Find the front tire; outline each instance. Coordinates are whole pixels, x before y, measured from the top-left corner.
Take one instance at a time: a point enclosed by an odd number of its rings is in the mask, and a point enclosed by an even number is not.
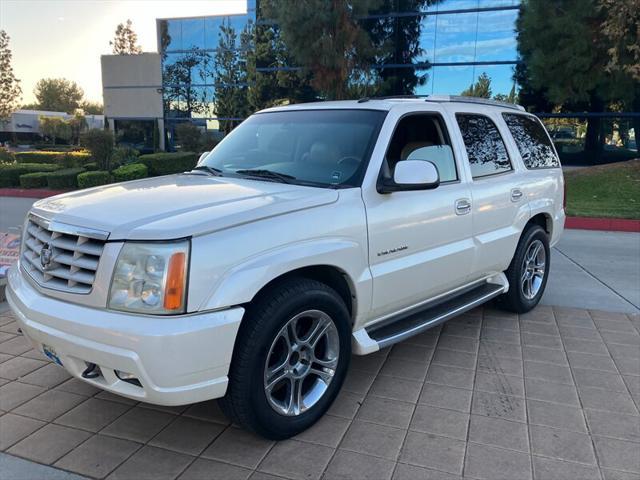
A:
[[[500,304],[510,311],[521,314],[532,310],[539,302],[544,292],[548,278],[550,263],[550,252],[548,236],[544,229],[538,225],[530,225],[523,233],[511,263],[505,273],[509,282],[509,291],[498,299]]]
[[[337,395],[346,375],[351,353],[351,330],[349,313],[340,296],[325,284],[308,278],[293,278],[279,284],[258,297],[248,308],[238,334],[229,373],[229,385],[225,397],[219,400],[221,408],[232,421],[264,437],[277,440],[291,437],[310,427],[326,412]]]

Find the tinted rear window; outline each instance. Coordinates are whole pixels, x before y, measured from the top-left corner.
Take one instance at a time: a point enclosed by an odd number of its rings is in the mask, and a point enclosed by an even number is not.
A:
[[[528,169],[559,167],[560,163],[554,152],[551,142],[544,128],[538,120],[530,116],[515,114],[503,113],[503,116],[518,148],[524,163]]]
[[[512,169],[506,147],[496,126],[492,120],[481,114],[455,114],[464,142],[473,178],[482,177],[507,172]]]

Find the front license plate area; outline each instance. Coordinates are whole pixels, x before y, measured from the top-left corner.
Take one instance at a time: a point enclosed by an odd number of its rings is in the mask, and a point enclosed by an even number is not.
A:
[[[53,348],[47,345],[43,344],[42,347],[43,352],[47,357],[60,366],[64,366],[63,365],[60,359]]]

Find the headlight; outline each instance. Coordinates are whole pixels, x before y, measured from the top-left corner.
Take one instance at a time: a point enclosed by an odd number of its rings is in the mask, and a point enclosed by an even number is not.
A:
[[[148,243],[126,242],[120,252],[111,283],[108,307],[114,309],[135,312],[155,314],[170,314],[181,313],[185,312],[186,290],[186,281],[189,251],[189,241],[184,241],[161,243]]]

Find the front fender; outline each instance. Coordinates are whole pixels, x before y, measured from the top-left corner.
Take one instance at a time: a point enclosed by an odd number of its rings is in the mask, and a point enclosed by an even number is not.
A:
[[[258,254],[227,270],[210,290],[199,310],[214,310],[250,302],[259,291],[270,282],[285,274],[301,268],[315,266],[330,266],[339,270],[344,274],[355,297],[352,309],[355,317],[370,307],[372,290],[371,285],[371,275],[366,262],[366,249],[355,241],[343,238],[322,238],[287,245]]]

